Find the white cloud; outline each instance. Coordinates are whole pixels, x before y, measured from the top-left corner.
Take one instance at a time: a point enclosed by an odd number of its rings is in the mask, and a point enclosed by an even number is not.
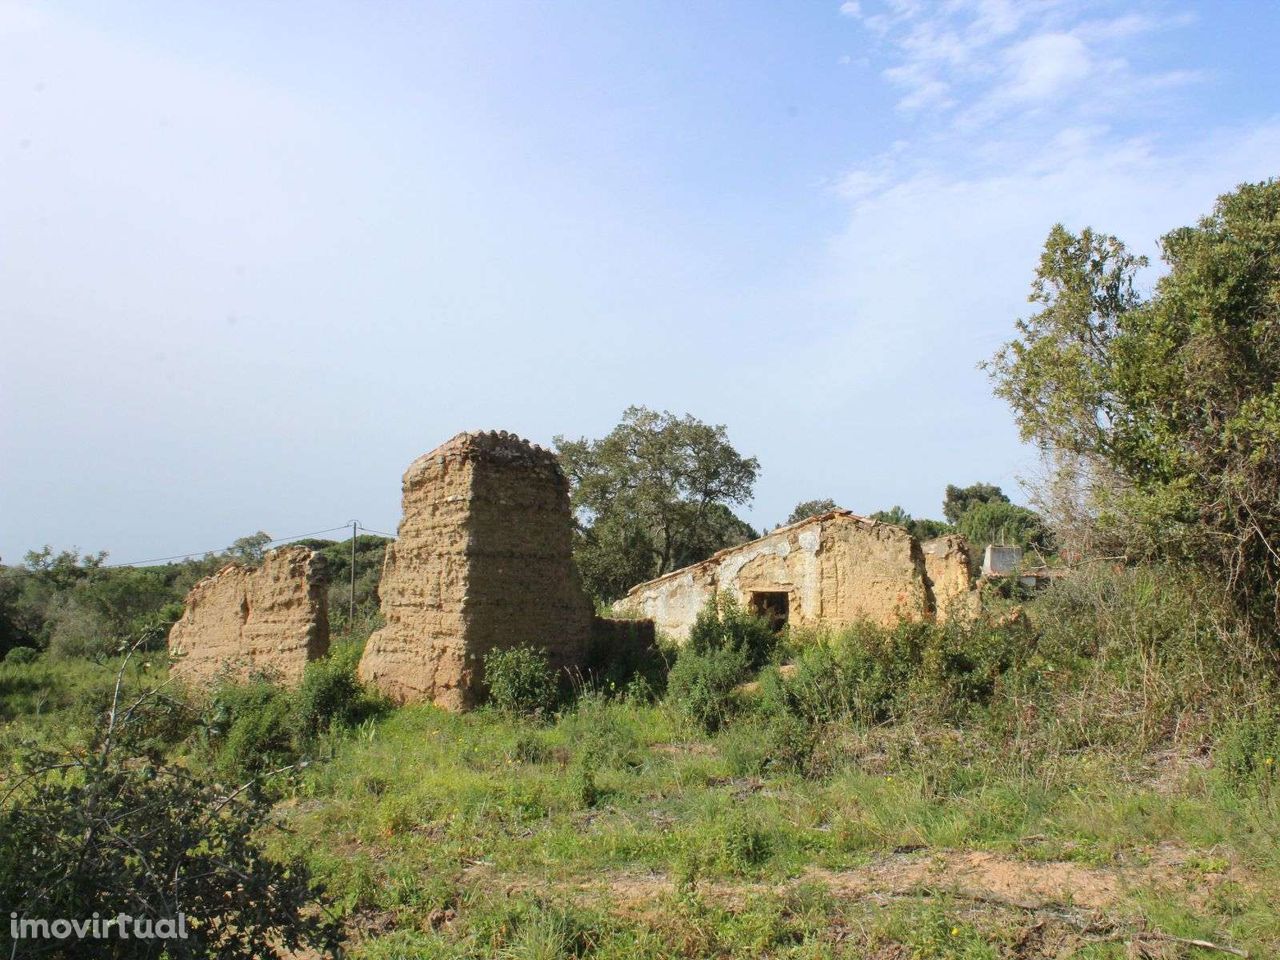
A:
[[[929,112],[950,117],[957,126],[969,128],[1048,109],[1055,113],[1112,112],[1133,108],[1137,97],[1200,79],[1198,72],[1143,73],[1125,57],[1137,37],[1157,30],[1183,27],[1191,21],[1186,15],[1162,10],[1160,16],[1132,9],[1111,17],[1092,15],[1094,8],[1058,0],[1016,3],[1011,0],[955,0],[927,5],[901,0],[884,0],[872,10],[864,0],[860,21],[879,42],[880,54],[889,61],[881,74],[901,91],[897,106],[906,113]]]
[[[1008,50],[1007,59],[1011,69],[1010,81],[1002,93],[1009,99],[1019,101],[1040,101],[1059,94],[1069,87],[1089,77],[1094,69],[1087,46],[1079,37],[1068,33],[1047,33],[1030,37]]]
[[[843,15],[849,17],[856,18],[861,16],[861,10],[859,0],[846,0],[840,5],[839,12]]]

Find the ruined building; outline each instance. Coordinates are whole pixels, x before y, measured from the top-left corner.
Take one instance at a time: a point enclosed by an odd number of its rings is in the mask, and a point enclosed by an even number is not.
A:
[[[754,541],[721,551],[704,561],[636,586],[618,605],[620,609],[655,620],[658,630],[678,640],[685,638],[698,613],[712,596],[722,591],[739,599],[747,608],[778,625],[842,627],[865,620],[888,626],[902,619],[934,619],[939,613],[932,577],[949,602],[962,591],[969,591],[968,557],[963,538],[945,538],[959,543],[937,545],[932,559],[905,529],[838,510],[782,527]]]
[[[572,522],[567,481],[554,454],[506,432],[463,433],[413,462],[402,477],[403,513],[396,542],[389,547],[380,589],[385,626],[371,636],[360,664],[360,676],[399,702],[427,700],[452,710],[474,706],[483,696],[483,656],[491,650],[526,645],[544,648],[555,667],[583,664],[592,628],[592,606],[580,587],[572,556]]]
[[[973,586],[974,576],[968,540],[960,535],[952,534],[943,536],[924,542],[921,546],[934,600],[935,617],[940,623],[955,617],[971,617],[978,610],[978,595]]]
[[[169,651],[174,658],[171,673],[194,688],[222,678],[242,681],[259,674],[290,686],[299,684],[306,663],[327,653],[329,638],[323,558],[304,546],[290,546],[267,553],[259,567],[231,564],[196,584],[187,596],[184,614],[169,633]]]

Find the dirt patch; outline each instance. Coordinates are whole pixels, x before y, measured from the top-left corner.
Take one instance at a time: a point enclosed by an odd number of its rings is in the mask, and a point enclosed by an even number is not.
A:
[[[1052,904],[1072,905],[1090,909],[1107,909],[1122,897],[1127,884],[1116,870],[1090,867],[1070,862],[1039,862],[1018,860],[987,852],[951,852],[935,855],[896,858],[872,864],[865,868],[848,871],[812,870],[804,878],[829,886],[833,893],[850,896],[863,896],[874,893],[907,894],[922,888],[1036,907]]]
[[[1119,869],[1090,867],[1074,863],[1024,861],[986,852],[949,852],[893,856],[850,870],[811,869],[795,880],[774,884],[702,880],[697,889],[704,896],[730,906],[750,895],[766,892],[783,893],[800,883],[819,883],[839,897],[860,898],[877,895],[904,896],[926,892],[943,893],[1033,909],[1048,906],[1072,906],[1089,910],[1104,910],[1121,901],[1129,885]],[[674,892],[674,878],[660,873],[620,873],[602,879],[587,879],[573,885],[580,891],[606,891],[622,909]]]
[[[657,743],[651,745],[650,750],[655,753],[662,755],[675,757],[682,756],[715,756],[717,752],[713,744],[694,742],[685,743]]]

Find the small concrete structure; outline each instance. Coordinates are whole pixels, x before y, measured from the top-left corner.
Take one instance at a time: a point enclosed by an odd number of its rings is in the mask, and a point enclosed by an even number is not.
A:
[[[981,572],[983,577],[999,577],[1017,573],[1021,566],[1024,552],[1021,547],[1004,545],[988,544],[985,550]]]

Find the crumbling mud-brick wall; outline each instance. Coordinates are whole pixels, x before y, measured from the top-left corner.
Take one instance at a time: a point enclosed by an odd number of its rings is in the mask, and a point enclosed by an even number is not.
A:
[[[169,632],[169,653],[175,658],[170,672],[189,686],[198,687],[220,678],[243,680],[259,674],[294,687],[300,682],[306,663],[328,653],[329,633],[323,558],[309,548],[291,545],[268,553],[257,568],[233,563],[195,585],[186,598],[184,614]]]
[[[618,604],[621,610],[653,619],[662,633],[682,642],[699,612],[715,592],[728,592],[750,609],[755,603],[777,603],[785,594],[786,618],[791,625],[840,627],[864,620],[889,625],[901,619],[923,619],[932,615],[934,607],[920,544],[903,528],[870,520],[845,511],[835,511],[781,528],[755,541],[719,552],[707,560],[636,587]]]
[[[974,587],[974,573],[967,538],[952,533],[924,542],[921,546],[934,600],[937,623],[943,623],[952,618],[968,618],[975,615],[979,605],[978,594]]]
[[[463,433],[413,462],[402,477],[403,513],[396,542],[389,547],[380,590],[385,625],[370,637],[360,665],[360,676],[398,702],[429,701],[451,710],[469,709],[483,698],[483,656],[491,650],[526,645],[544,648],[554,667],[580,665],[587,647],[592,618],[591,605],[580,586],[572,556],[572,521],[567,481],[554,454],[506,432]]]

